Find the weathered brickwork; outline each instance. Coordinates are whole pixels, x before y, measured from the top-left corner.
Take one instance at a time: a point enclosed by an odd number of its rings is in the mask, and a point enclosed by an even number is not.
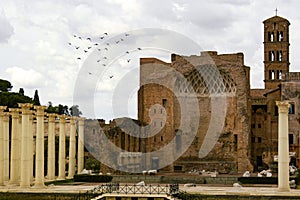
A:
[[[134,122],[139,126],[130,125],[127,118],[116,119],[107,124],[94,120],[88,120],[86,124],[89,140],[99,144],[95,152],[100,151],[102,147],[101,142],[104,135],[122,151],[113,156],[109,155],[99,155],[113,162],[115,166],[101,165],[101,172],[113,172],[114,167],[125,171],[136,172],[147,169],[159,168],[163,171],[171,172],[197,170],[219,171],[221,173],[243,172],[247,170],[252,171],[270,168],[277,168],[273,158],[278,154],[278,112],[275,101],[289,100],[291,104],[289,119],[289,126],[290,152],[296,152],[296,160],[294,164],[299,165],[300,143],[299,117],[300,111],[300,73],[289,73],[289,21],[281,17],[275,16],[264,21],[264,75],[265,89],[250,89],[250,68],[244,65],[244,58],[243,53],[227,54],[219,54],[214,51],[203,52],[199,55],[185,56],[172,54],[170,64],[155,58],[140,58],[140,88],[138,92],[138,120]],[[191,137],[190,143],[184,143]],[[164,149],[167,145],[170,149]],[[199,120],[195,120],[198,116]],[[140,136],[148,136],[144,138]]]
[[[168,169],[172,171],[179,168],[183,169],[186,171],[194,169],[218,170],[228,174],[231,171],[240,172],[253,169],[250,163],[249,143],[250,105],[248,101],[250,96],[249,75],[249,67],[244,66],[243,57],[243,53],[223,55],[218,55],[217,52],[202,52],[201,56],[192,56],[188,57],[176,55],[172,55],[172,64],[164,63],[155,59],[141,59],[141,85],[143,85],[139,92],[139,120],[149,124],[158,119],[154,117],[151,122],[150,118],[153,105],[159,104],[162,106],[163,102],[169,102],[165,106],[167,116],[165,125],[156,136],[165,138],[164,141],[149,140],[148,143],[150,149],[154,150],[158,148],[162,148],[175,137],[181,124],[181,119],[189,117],[183,115],[179,104],[176,97],[172,91],[162,86],[174,81],[174,86],[173,91],[176,91],[176,78],[172,77],[171,72],[167,73],[168,68],[173,68],[178,72],[184,76],[193,87],[197,94],[197,100],[200,117],[200,121],[196,136],[191,144],[187,149]],[[204,77],[194,75],[198,72],[198,67],[203,68],[199,71],[208,72],[207,76],[211,76],[209,67],[215,67],[220,73],[226,86],[225,98],[227,103],[224,105],[226,112],[224,122],[220,135],[216,142],[211,145],[215,146],[210,150],[206,156],[199,158],[199,152],[204,144],[205,137],[211,127],[218,125],[211,113],[213,109],[212,101],[215,97],[211,94],[205,92],[208,86],[201,86],[201,82]],[[179,96],[184,94],[185,87],[179,87]],[[169,152],[169,156],[174,156],[175,152]],[[162,70],[162,65],[167,66]],[[158,84],[146,84],[155,82]],[[155,65],[156,60],[159,65]],[[205,168],[202,163],[206,163]],[[217,88],[210,88],[214,90]],[[174,151],[176,150],[176,143]]]
[[[279,16],[274,16],[264,21],[264,43],[265,89],[252,89],[251,92],[252,116],[251,121],[251,148],[252,162],[255,170],[260,170],[264,168],[272,168],[276,170],[277,164],[274,159],[278,153],[278,110],[276,105],[276,101],[289,100],[291,106],[289,116],[289,136],[290,152],[296,153],[295,156],[296,160],[292,158],[291,164],[299,166],[299,114],[299,86],[300,82],[299,73],[293,73],[289,72],[289,21]]]

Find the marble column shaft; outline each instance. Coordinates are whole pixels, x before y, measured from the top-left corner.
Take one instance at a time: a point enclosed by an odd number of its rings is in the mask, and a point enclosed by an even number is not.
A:
[[[59,151],[59,168],[58,180],[64,180],[65,178],[66,158],[66,154],[65,133],[65,127],[66,119],[65,121],[66,116],[64,115],[60,115],[62,116],[59,116]]]
[[[10,113],[12,117],[11,139],[11,152],[10,171],[10,184],[19,184],[20,172],[20,136],[19,127],[20,109],[14,108],[9,108]]]
[[[36,154],[35,161],[35,183],[34,187],[37,188],[41,188],[45,187],[44,182],[44,124],[44,111],[46,108],[46,106],[34,106],[34,108],[36,111],[36,147],[35,156]]]
[[[4,181],[9,181],[9,151],[10,147],[9,142],[9,114],[10,113],[6,112],[4,113],[3,114],[3,148],[4,148],[3,153],[4,153],[3,160],[3,175]]]
[[[5,106],[0,106],[0,166],[3,166],[4,155],[3,140],[3,113],[4,115],[3,111],[6,110],[7,107]],[[3,167],[1,171],[0,169],[0,186],[3,186],[4,184],[4,179],[3,174],[4,176],[3,171],[4,173]]]
[[[75,117],[70,117],[70,135],[69,152],[69,160],[68,177],[69,179],[73,178],[75,173],[76,155],[76,132],[75,121]]]
[[[78,164],[77,169],[78,169],[77,173],[80,174],[84,168],[84,122],[85,118],[78,118],[78,149]]]
[[[29,123],[28,131],[29,137],[29,144],[31,145],[28,145],[29,159],[29,165],[30,179],[31,183],[34,179],[34,164],[35,144],[33,136],[33,124],[34,126],[33,119],[33,112],[34,111],[30,110]]]
[[[289,102],[285,101],[279,102],[281,101],[276,101],[276,105],[278,106],[278,110],[279,114],[278,119],[278,190],[282,192],[286,192],[290,191],[289,180],[289,153],[288,132],[288,116]]]
[[[33,113],[29,110],[32,106],[32,104],[26,103],[18,103],[19,107],[21,107],[22,113],[22,127],[21,146],[21,164],[20,187],[22,188],[26,188],[30,187],[30,174],[32,174],[32,172],[30,172],[30,154],[28,146],[31,145],[30,140],[29,127],[30,129],[29,122],[29,116]]]
[[[47,171],[47,179],[50,180],[54,180],[55,178],[55,119],[57,115],[50,113],[52,114],[47,114],[48,118],[48,154]]]

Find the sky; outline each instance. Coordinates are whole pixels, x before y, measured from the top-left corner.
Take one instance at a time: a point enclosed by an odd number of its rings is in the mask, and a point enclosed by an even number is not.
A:
[[[102,118],[108,120],[118,117],[128,116],[133,118],[137,117],[137,92],[139,84],[138,70],[140,57],[157,57],[166,61],[170,61],[170,53],[197,54],[204,50],[218,51],[219,54],[234,53],[240,52],[244,53],[245,64],[251,68],[251,88],[263,88],[263,26],[262,21],[275,15],[275,9],[278,8],[278,15],[290,20],[290,71],[300,71],[300,36],[297,32],[300,28],[300,3],[296,0],[200,0],[196,1],[188,0],[166,0],[162,1],[150,0],[50,0],[39,1],[31,0],[0,0],[0,78],[10,81],[13,86],[12,92],[18,92],[20,88],[24,88],[25,94],[32,97],[37,88],[41,103],[46,106],[50,100],[53,105],[63,104],[70,106],[77,104],[86,118]],[[120,113],[116,107],[122,107]]]

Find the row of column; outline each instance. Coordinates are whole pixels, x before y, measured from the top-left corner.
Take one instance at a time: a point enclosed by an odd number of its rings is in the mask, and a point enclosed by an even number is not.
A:
[[[55,127],[56,117],[59,117],[59,154],[58,159],[59,169],[58,180],[62,180],[66,179],[65,175],[66,167],[66,130],[65,126],[67,116],[64,115],[49,114],[45,113],[46,106],[34,106],[35,112],[29,109],[31,109],[33,105],[28,103],[20,103],[19,105],[20,109],[16,108],[10,108],[8,112],[3,112],[6,110],[6,106],[0,106],[0,166],[4,167],[0,171],[0,185],[4,185],[4,181],[9,181],[9,184],[20,184],[20,187],[25,188],[30,187],[30,184],[33,179],[33,156],[34,152],[33,127],[33,113],[35,114],[36,118],[35,169],[35,175],[34,188],[40,188],[44,187],[44,181],[44,117],[48,115],[48,137],[47,176],[47,180],[55,180]],[[73,178],[75,173],[76,157],[76,121],[78,121],[78,135],[77,172],[80,173],[84,167],[84,118],[72,117],[68,117],[70,120],[70,132],[68,176],[67,178]],[[9,145],[9,120],[10,114],[12,119],[11,126],[11,149]]]

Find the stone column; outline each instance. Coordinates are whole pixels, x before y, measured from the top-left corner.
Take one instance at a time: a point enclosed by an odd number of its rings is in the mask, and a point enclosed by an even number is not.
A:
[[[44,120],[44,111],[46,108],[46,106],[34,106],[34,108],[36,111],[36,148],[35,155],[36,153],[35,162],[35,182],[34,187],[37,188],[41,188],[45,187],[44,182],[44,124],[43,126]]]
[[[76,150],[76,132],[75,121],[75,117],[70,117],[70,135],[69,152],[69,163],[68,174],[68,178],[71,179],[73,178],[75,173],[76,157],[75,158]]]
[[[66,116],[64,115],[60,115],[62,116],[59,116],[59,151],[59,172],[57,180],[64,180],[65,178],[65,174],[66,158],[66,153],[65,136],[65,127],[66,119],[65,121]]]
[[[4,152],[3,159],[3,174],[4,181],[9,181],[9,113],[3,113],[3,149],[4,147],[3,154]]]
[[[3,111],[6,110],[7,107],[5,106],[0,106],[0,166],[3,166],[4,155],[3,140],[3,115],[4,115]],[[4,177],[3,171],[4,173],[3,167],[0,171],[0,186],[3,186],[4,184],[4,179],[3,175]]]
[[[20,184],[21,168],[20,169],[21,163],[21,145],[22,129],[22,114],[19,114],[18,125],[18,129],[19,141],[19,145],[18,152],[19,158],[17,164],[18,164],[17,168],[18,166],[18,176],[19,184]],[[21,113],[21,108],[20,111]]]
[[[288,132],[288,116],[289,102],[285,101],[276,101],[276,105],[278,106],[278,110],[279,114],[278,119],[278,167],[278,190],[282,192],[286,192],[290,191],[289,180],[289,153]]]
[[[20,168],[20,143],[20,133],[18,129],[19,129],[19,122],[20,114],[19,116],[20,109],[13,108],[9,108],[10,113],[12,117],[11,137],[11,152],[10,171],[10,184],[19,184]]]
[[[84,168],[84,122],[85,118],[78,118],[78,156],[78,160],[77,173],[80,174]]]
[[[57,115],[55,114],[47,114],[48,118],[48,154],[47,171],[47,179],[50,180],[54,180],[55,178],[55,119]]]
[[[28,145],[29,159],[29,165],[30,179],[31,183],[34,179],[34,167],[33,169],[34,163],[35,146],[35,144],[33,136],[33,124],[34,126],[33,119],[33,112],[34,111],[30,110],[29,123],[28,132],[29,137],[29,141],[30,145]]]
[[[21,107],[22,115],[22,126],[21,145],[21,164],[20,169],[21,167],[20,183],[20,187],[22,188],[26,188],[30,187],[30,174],[32,174],[33,173],[29,171],[30,169],[30,154],[28,146],[31,145],[29,135],[29,127],[30,129],[29,122],[29,116],[31,115],[31,111],[29,110],[32,106],[32,104],[28,103],[18,103],[19,107]]]

